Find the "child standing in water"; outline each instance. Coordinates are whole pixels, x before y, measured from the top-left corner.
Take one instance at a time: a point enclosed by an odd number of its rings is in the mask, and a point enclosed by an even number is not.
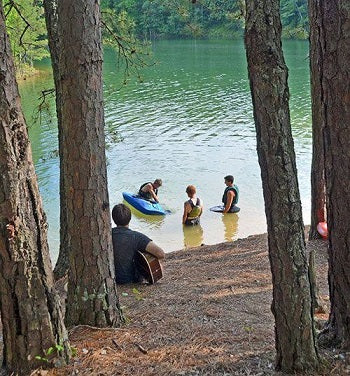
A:
[[[200,223],[200,217],[203,211],[203,204],[201,199],[197,197],[196,196],[196,190],[195,186],[191,185],[190,185],[186,188],[186,192],[189,198],[184,204],[184,209],[182,223],[185,225],[196,225]]]

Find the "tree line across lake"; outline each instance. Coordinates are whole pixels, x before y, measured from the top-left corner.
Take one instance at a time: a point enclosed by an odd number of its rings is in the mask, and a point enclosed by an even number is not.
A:
[[[105,21],[104,39],[106,43],[111,42],[111,32],[117,37],[131,39],[137,45],[136,39],[140,41],[157,39],[178,38],[217,38],[230,39],[242,37],[244,30],[245,5],[243,0],[199,0],[193,1],[179,0],[102,0],[101,4],[102,12],[102,17]],[[5,6],[7,30],[9,34],[17,71],[24,74],[31,70],[34,61],[49,57],[43,5],[42,1],[32,0],[20,2],[9,1]],[[308,35],[308,13],[306,0],[281,0],[281,7],[280,11],[283,28],[283,37],[288,38],[306,39]]]
[[[136,35],[142,38],[207,38],[235,38],[243,36],[244,26],[245,4],[243,0],[194,0],[190,1],[176,0],[103,0],[102,5],[107,9],[112,9],[118,14],[124,12],[133,21]],[[282,0],[280,12],[284,31],[283,36],[289,38],[307,38],[308,20],[306,0]]]

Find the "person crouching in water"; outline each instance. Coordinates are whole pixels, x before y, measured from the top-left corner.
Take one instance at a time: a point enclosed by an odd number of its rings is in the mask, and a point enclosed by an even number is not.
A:
[[[184,204],[184,209],[182,223],[185,225],[196,225],[200,223],[200,217],[203,211],[203,204],[201,199],[197,197],[196,196],[196,190],[195,186],[191,185],[190,185],[186,188],[186,192],[189,198]]]
[[[159,259],[163,259],[165,255],[163,250],[158,246],[149,238],[145,235],[139,232],[129,229],[129,223],[131,219],[131,211],[125,204],[117,204],[112,211],[112,217],[117,227],[112,228],[112,236],[114,259],[116,282],[121,284],[130,283],[136,283],[141,281],[142,279],[138,272],[135,262],[135,256],[138,251],[146,251]]]
[[[146,200],[150,201],[154,200],[155,202],[159,202],[158,195],[158,190],[162,185],[162,180],[160,179],[156,179],[153,183],[149,182],[142,184],[140,188],[138,193],[140,197]]]

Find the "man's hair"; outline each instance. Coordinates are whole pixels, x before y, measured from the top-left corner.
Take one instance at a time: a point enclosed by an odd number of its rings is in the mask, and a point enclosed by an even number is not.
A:
[[[196,189],[194,185],[189,185],[188,187],[187,185],[186,192],[187,193],[191,195],[191,196],[195,194],[196,193]]]
[[[233,183],[234,179],[235,178],[231,175],[228,175],[224,177],[225,180],[229,182]]]
[[[152,184],[157,184],[158,186],[162,186],[162,180],[160,179],[155,179],[154,183]]]
[[[131,219],[131,212],[129,208],[125,205],[121,203],[116,205],[115,205],[112,211],[112,216],[113,220],[117,226],[124,226],[128,225]]]

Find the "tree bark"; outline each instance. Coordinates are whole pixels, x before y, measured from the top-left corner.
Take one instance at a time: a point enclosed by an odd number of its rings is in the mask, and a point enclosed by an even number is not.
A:
[[[287,83],[288,73],[284,60],[281,43],[281,25],[279,15],[279,1],[264,0],[258,1],[246,0],[246,29],[245,40],[248,64],[248,68],[257,136],[257,148],[262,180],[268,231],[269,256],[272,274],[273,288],[272,312],[275,318],[275,335],[277,355],[276,368],[285,372],[293,372],[318,368],[318,357],[315,341],[307,261],[305,247],[304,232],[293,141],[291,132],[289,106],[289,92]]]
[[[25,375],[31,369],[43,365],[42,361],[35,360],[35,356],[45,356],[44,351],[58,343],[65,349],[59,354],[55,354],[55,363],[65,364],[69,358],[69,344],[66,330],[64,325],[58,298],[55,291],[47,240],[47,224],[39,193],[25,121],[23,117],[8,37],[6,33],[2,2],[0,2],[0,176],[0,287],[0,305],[3,328],[4,355],[3,362],[8,371]],[[8,234],[5,227],[9,224],[14,227],[14,237]]]
[[[62,108],[62,149],[61,172],[64,177],[64,187],[67,203],[68,254],[70,263],[68,289],[66,319],[67,325],[86,324],[98,326],[115,325],[120,320],[114,273],[106,164],[102,88],[102,54],[99,1],[91,0],[61,0],[58,5],[58,29],[60,44],[59,67]]]
[[[309,239],[316,239],[321,237],[317,230],[317,223],[326,221],[325,209],[326,205],[325,171],[324,152],[324,138],[323,134],[325,114],[323,90],[321,86],[322,76],[322,60],[320,59],[322,26],[320,16],[320,0],[309,0],[310,41],[310,49],[309,53],[310,57],[311,89],[312,113],[312,132],[313,146],[311,176],[311,222],[309,234]]]
[[[350,11],[349,2],[345,0],[336,1],[326,0],[319,4],[321,18],[322,32],[320,45],[322,50],[320,61],[322,68],[322,92],[325,103],[325,139],[327,203],[327,218],[329,233],[329,275],[331,310],[330,311],[329,330],[333,338],[333,345],[339,345],[346,349],[350,349],[350,235],[349,227],[350,197],[349,183],[350,179],[350,91],[349,87],[350,77],[350,50],[349,46],[350,30]]]
[[[58,131],[60,162],[63,158],[62,141],[62,121],[61,108],[62,104],[59,71],[59,52],[58,48],[59,44],[58,27],[57,0],[43,0],[46,24],[48,35],[48,40],[55,87],[56,108]],[[69,265],[68,248],[69,250],[67,222],[67,205],[64,178],[64,174],[60,173],[60,245],[58,258],[54,270],[54,275],[56,280],[61,279],[68,271]]]
[[[320,305],[319,298],[318,287],[316,275],[315,260],[315,250],[312,249],[309,254],[309,261],[308,259],[309,267],[308,269],[310,282],[311,291],[312,307],[314,313],[317,310],[322,309],[324,308]]]

